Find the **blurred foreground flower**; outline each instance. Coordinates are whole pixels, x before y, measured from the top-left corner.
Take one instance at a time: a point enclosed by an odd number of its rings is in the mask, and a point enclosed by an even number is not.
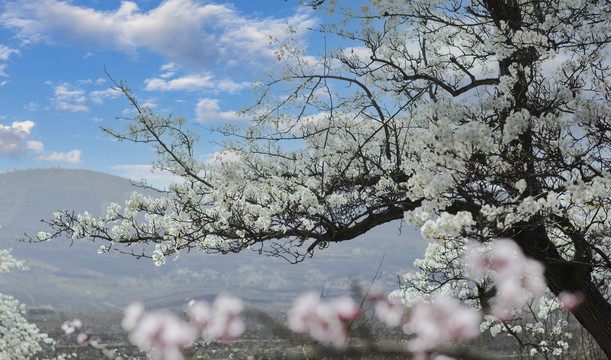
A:
[[[385,295],[380,286],[375,285],[368,291],[366,299],[374,303],[376,317],[386,325],[390,327],[395,327],[400,325],[404,317],[406,308],[398,299],[391,299],[386,295]]]
[[[125,330],[129,332],[129,340],[141,350],[149,352],[152,359],[157,359],[180,360],[184,359],[182,352],[189,344],[196,340],[196,333],[192,326],[186,322],[181,320],[176,314],[162,310],[153,312],[145,313],[142,305],[138,303],[128,306],[125,310],[125,315],[122,325]]]
[[[408,350],[414,355],[415,359],[427,359],[426,354],[438,345],[451,343],[457,341],[469,341],[480,335],[480,324],[482,320],[482,315],[477,311],[461,304],[458,300],[447,296],[440,296],[433,297],[433,299],[429,304],[423,300],[417,301],[413,304],[403,328],[406,333],[417,335],[408,345]]]
[[[318,294],[313,292],[309,292],[299,297],[289,311],[288,315],[287,324],[290,330],[299,333],[309,333],[311,337],[321,342],[332,344],[335,348],[344,349],[348,346],[348,338],[347,323],[356,319],[359,315],[359,307],[351,298],[346,296],[337,298],[329,302],[322,302]]]
[[[584,300],[585,296],[580,292],[574,293],[563,291],[558,295],[558,299],[564,309],[568,311],[575,311]]]
[[[490,313],[502,321],[507,321],[511,319],[513,310],[518,309],[525,305],[529,299],[541,297],[546,288],[544,277],[544,267],[537,261],[526,257],[520,248],[514,241],[507,239],[500,239],[493,242],[489,250],[484,249],[483,246],[473,243],[468,246],[465,258],[465,263],[468,276],[475,281],[480,281],[488,276],[495,284],[496,292],[496,298]]]
[[[153,359],[178,360],[184,359],[183,350],[188,347],[199,338],[207,340],[232,340],[238,337],[243,333],[245,326],[239,316],[244,306],[239,298],[228,295],[219,295],[211,306],[205,302],[189,301],[187,312],[190,322],[182,321],[175,313],[161,310],[152,312],[145,312],[143,305],[139,303],[132,304],[125,309],[122,324],[123,328],[128,331],[130,341],[140,349],[149,352]]]
[[[64,332],[66,334],[71,334],[76,330],[80,329],[82,327],[82,323],[80,319],[75,319],[71,321],[66,321],[62,324],[61,328]]]
[[[198,335],[204,339],[233,340],[237,338],[244,332],[245,326],[244,322],[238,316],[243,309],[243,302],[237,297],[225,294],[220,294],[211,305],[205,302],[201,302],[189,301],[188,306],[187,313],[192,325],[196,328]]]

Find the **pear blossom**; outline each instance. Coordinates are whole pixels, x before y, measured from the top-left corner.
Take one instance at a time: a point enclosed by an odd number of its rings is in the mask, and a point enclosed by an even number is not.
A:
[[[55,346],[55,341],[45,333],[41,332],[39,328],[34,324],[27,321],[26,316],[26,307],[12,296],[0,293],[0,359],[23,360],[28,360],[33,358],[49,360],[65,360],[73,357],[68,354],[58,354],[52,357],[47,357],[43,351],[47,352],[52,351]],[[13,269],[28,269],[24,261],[15,259],[11,254],[11,249],[2,249],[0,252],[0,274],[4,274],[9,272]],[[80,324],[77,322],[71,322],[65,327],[74,331],[74,326]]]

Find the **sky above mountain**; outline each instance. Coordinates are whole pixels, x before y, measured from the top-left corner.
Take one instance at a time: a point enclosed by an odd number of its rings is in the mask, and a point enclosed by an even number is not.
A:
[[[237,111],[252,99],[251,87],[267,71],[278,69],[279,65],[269,38],[286,39],[288,25],[294,26],[294,36],[316,53],[313,28],[323,21],[321,13],[297,6],[298,0],[242,0],[224,1],[184,0],[140,0],[134,1],[100,0],[78,1],[34,0],[22,1],[0,0],[0,171],[41,167],[84,168],[137,179],[147,177],[156,180],[148,171],[155,156],[147,146],[119,143],[101,131],[100,126],[122,129],[127,121],[121,118],[133,116],[135,112],[125,97],[113,89],[104,69],[115,79],[127,81],[141,103],[149,106],[157,113],[180,115],[201,125],[198,155],[203,162],[220,149],[219,138],[206,129],[228,123],[243,123],[248,120],[237,116]],[[162,175],[157,175],[159,182],[164,180]]]

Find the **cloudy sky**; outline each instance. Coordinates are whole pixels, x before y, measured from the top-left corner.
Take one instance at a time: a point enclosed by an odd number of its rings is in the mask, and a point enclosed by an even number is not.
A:
[[[296,7],[298,0],[231,0],[227,1],[189,0],[138,0],[130,1],[108,0],[65,1],[53,0],[0,0],[0,172],[17,169],[53,167],[90,169],[138,179],[146,175],[153,156],[148,147],[115,142],[99,130],[100,126],[122,129],[126,121],[115,118],[134,115],[126,99],[110,88],[110,83],[104,72],[105,67],[114,78],[127,81],[141,102],[164,114],[177,114],[210,128],[227,122],[246,121],[236,117],[236,110],[249,101],[251,84],[259,79],[262,73],[277,66],[273,49],[269,44],[269,35],[279,38],[286,36],[287,23],[295,26],[299,38],[306,44],[311,41],[312,32],[306,29],[321,22],[320,14]],[[204,159],[220,149],[208,141],[209,133],[203,130],[199,156]]]

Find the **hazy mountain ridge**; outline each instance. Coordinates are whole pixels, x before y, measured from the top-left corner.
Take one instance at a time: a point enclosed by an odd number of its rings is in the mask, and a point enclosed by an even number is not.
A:
[[[313,258],[294,266],[283,260],[265,257],[253,253],[221,255],[193,254],[182,255],[178,261],[156,268],[151,261],[118,254],[96,254],[100,245],[85,241],[77,241],[70,247],[70,239],[33,244],[22,243],[12,240],[26,232],[32,235],[46,229],[39,219],[50,218],[56,209],[86,210],[95,215],[104,214],[106,206],[112,202],[123,203],[132,192],[138,190],[125,179],[107,174],[84,170],[38,169],[0,174],[0,248],[13,247],[15,256],[28,262],[30,270],[25,272],[14,272],[0,277],[2,292],[12,294],[29,305],[51,305],[57,307],[84,310],[119,310],[131,301],[142,300],[152,306],[179,306],[186,297],[209,298],[222,291],[232,292],[254,303],[263,304],[271,301],[284,305],[302,291],[325,287],[333,294],[346,293],[354,276],[369,282],[383,257],[383,280],[389,289],[396,285],[396,276],[411,268],[414,259],[423,253],[424,243],[414,231],[403,229],[403,235],[399,235],[398,223],[383,226],[357,239],[336,245],[317,253]]]
[[[12,229],[40,229],[40,219],[49,218],[53,211],[60,209],[69,209],[77,211],[82,211],[86,210],[97,215],[104,214],[106,206],[112,202],[123,202],[137,188],[132,186],[126,179],[112,175],[85,170],[45,169],[37,169],[11,172],[0,174],[0,224],[3,230]]]

